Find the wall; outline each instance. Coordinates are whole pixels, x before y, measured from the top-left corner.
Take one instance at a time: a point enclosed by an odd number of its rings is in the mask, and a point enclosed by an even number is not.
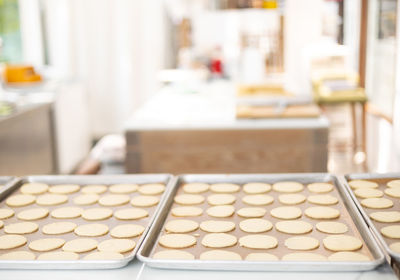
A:
[[[49,65],[56,69],[61,76],[82,80],[85,84],[93,137],[99,137],[105,134],[122,131],[123,125],[133,110],[142,104],[146,98],[157,90],[157,74],[164,64],[164,49],[165,41],[163,0],[146,1],[118,0],[19,0],[23,4],[22,13],[29,15],[24,18],[26,27],[23,31],[25,35],[25,46],[24,53],[26,61],[39,66],[48,57]],[[43,33],[45,40],[44,46],[40,46],[41,28],[39,19],[40,13],[42,8],[44,22]]]
[[[400,171],[400,6],[398,3],[397,8],[397,27],[396,32],[397,32],[396,36],[397,40],[396,51],[396,63],[395,86],[394,110],[393,116],[393,135],[394,149],[392,153],[394,154],[394,159],[398,165],[397,171]]]
[[[305,80],[308,81],[308,77],[303,77],[303,59],[302,55],[304,47],[319,40],[322,34],[322,18],[323,0],[288,0],[285,4],[284,40],[285,44],[284,53],[284,66],[288,81],[288,90],[296,93],[307,94],[308,84]]]

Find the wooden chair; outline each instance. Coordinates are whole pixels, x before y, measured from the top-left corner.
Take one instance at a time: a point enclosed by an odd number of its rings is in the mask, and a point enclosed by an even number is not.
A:
[[[366,158],[366,107],[367,97],[364,89],[358,86],[359,82],[359,74],[352,72],[340,71],[335,71],[335,72],[315,74],[312,78],[312,83],[314,98],[315,102],[320,105],[325,105],[343,103],[349,103],[351,106],[351,112],[353,131],[353,150],[356,154],[358,150],[358,140],[357,133],[358,129],[357,124],[356,105],[360,104],[362,109],[361,120],[361,134],[362,134],[360,146],[360,151],[363,152]]]

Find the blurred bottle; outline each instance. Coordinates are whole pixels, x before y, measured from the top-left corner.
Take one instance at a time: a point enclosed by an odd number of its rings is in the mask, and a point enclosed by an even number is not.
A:
[[[211,78],[223,78],[224,76],[223,58],[221,49],[218,45],[213,51],[210,58],[210,62],[209,66],[211,74]]]

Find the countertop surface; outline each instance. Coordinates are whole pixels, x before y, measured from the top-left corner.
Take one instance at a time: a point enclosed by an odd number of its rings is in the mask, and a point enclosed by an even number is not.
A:
[[[273,129],[308,128],[328,128],[329,122],[326,117],[322,116],[317,118],[299,118],[277,119],[236,119],[236,107],[237,101],[235,97],[235,92],[234,85],[228,82],[216,82],[205,85],[196,92],[190,93],[180,91],[172,86],[166,86],[153,96],[140,108],[139,108],[125,124],[125,130],[146,130],[191,129]]]
[[[368,280],[377,279],[382,280],[397,279],[389,264],[386,263],[375,270],[363,272],[256,272],[216,271],[174,270],[156,269],[149,267],[138,261],[136,259],[125,267],[119,269],[101,270],[4,270],[0,270],[0,280],[24,280],[28,279],[55,280],[71,279],[100,280],[106,279],[129,280],[171,279],[178,280],[198,280],[228,279],[232,280],[253,279],[279,279],[283,280],[288,279],[299,280],[297,279],[318,280],[340,279],[343,280]]]

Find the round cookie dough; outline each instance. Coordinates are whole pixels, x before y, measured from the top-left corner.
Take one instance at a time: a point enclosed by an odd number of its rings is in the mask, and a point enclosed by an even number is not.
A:
[[[81,205],[90,205],[94,204],[99,200],[100,196],[97,194],[84,194],[78,196],[73,199],[74,204]]]
[[[334,219],[339,217],[340,215],[340,211],[334,208],[323,206],[319,206],[317,207],[311,207],[307,208],[304,212],[307,217],[314,219]]]
[[[390,225],[392,226],[388,226],[381,228],[381,232],[385,237],[398,239],[399,237],[400,239],[400,225]]]
[[[62,204],[68,201],[68,196],[60,194],[45,194],[40,196],[36,199],[36,203],[39,205],[46,206],[57,205]]]
[[[195,258],[193,254],[184,251],[178,250],[165,250],[157,252],[153,255],[153,259],[161,259],[180,260],[194,260]]]
[[[400,187],[400,180],[396,179],[398,180],[393,180],[388,182],[387,185],[388,187],[395,188]]]
[[[363,180],[353,180],[348,183],[349,184],[351,188],[355,189],[362,188],[378,188],[379,185],[376,183],[371,181]]]
[[[139,236],[143,233],[145,229],[143,226],[134,224],[122,224],[124,225],[119,225],[115,227],[111,230],[110,235],[115,238],[131,238]]]
[[[52,223],[45,225],[42,227],[42,231],[44,234],[53,235],[63,234],[71,232],[75,231],[73,230],[78,226],[74,223],[70,222],[59,222],[55,223]]]
[[[63,251],[69,252],[82,253],[91,251],[97,248],[98,243],[95,239],[83,238],[79,238],[66,242],[62,248]]]
[[[240,217],[247,218],[259,218],[264,216],[266,212],[266,209],[258,207],[246,207],[238,210],[237,213]]]
[[[127,208],[119,210],[118,210],[114,213],[114,217],[120,220],[135,220],[143,218],[149,216],[148,211],[138,208]]]
[[[273,208],[270,212],[271,216],[280,219],[289,220],[296,219],[300,217],[301,217],[302,213],[301,209],[297,207],[289,206],[283,206],[281,207]]]
[[[108,219],[109,218],[113,215],[113,211],[111,209],[105,208],[89,208],[91,209],[86,209],[82,214],[82,218],[84,218],[86,220],[92,221]]]
[[[6,200],[6,204],[11,207],[20,207],[29,205],[34,203],[36,199],[37,198],[33,195],[27,194],[18,194],[10,197]]]
[[[264,183],[254,182],[250,182],[252,183],[248,183],[243,186],[243,191],[248,194],[260,194],[265,193],[270,191],[272,187],[271,186],[270,184]]]
[[[58,208],[52,211],[50,215],[54,218],[61,219],[67,219],[76,218],[80,217],[83,211],[83,209],[78,207],[61,207],[63,208]]]
[[[6,225],[4,228],[4,232],[10,234],[27,234],[32,233],[37,231],[39,227],[38,224],[31,222],[22,222],[18,223],[15,223]]]
[[[320,222],[316,224],[316,229],[321,232],[331,234],[342,234],[348,231],[348,227],[344,223],[336,222],[331,222],[327,221],[329,222]]]
[[[302,191],[304,188],[303,184],[297,182],[286,181],[282,182],[278,182],[274,184],[273,183],[272,189],[278,192],[289,193],[294,193]]]
[[[300,204],[306,201],[306,197],[304,195],[300,194],[281,194],[283,195],[279,195],[278,199],[282,204],[291,205],[295,205]]]
[[[36,220],[44,218],[48,216],[49,212],[47,209],[43,208],[32,208],[34,209],[30,209],[22,211],[17,214],[18,219],[23,220],[29,221]]]
[[[77,192],[80,190],[80,186],[75,184],[62,184],[60,185],[54,185],[50,187],[48,191],[51,193],[58,194],[69,194]]]
[[[74,233],[79,236],[84,237],[93,237],[102,236],[108,233],[109,229],[107,225],[101,224],[97,224],[92,223],[88,224],[84,224],[79,226],[74,229]]]
[[[369,215],[371,219],[372,219],[379,222],[389,223],[400,222],[400,212],[398,211],[388,211],[384,212],[374,212]]]
[[[229,217],[233,215],[235,211],[235,208],[231,205],[217,205],[219,206],[214,206],[207,209],[206,212],[209,216],[214,217],[222,218]]]
[[[251,253],[246,256],[245,260],[250,261],[278,261],[279,259],[278,257],[272,254],[266,253]]]
[[[210,205],[225,205],[232,204],[236,201],[236,197],[234,195],[228,194],[215,194],[207,197],[207,200]]]
[[[226,183],[216,183],[218,184],[213,184],[210,186],[210,190],[213,192],[218,193],[235,193],[239,191],[240,190],[240,186],[236,184]]]
[[[384,193],[389,196],[396,198],[400,198],[400,187],[395,187],[397,188],[388,188],[384,190]]]
[[[109,187],[109,192],[117,194],[127,194],[135,192],[138,190],[138,185],[136,184],[114,184]]]
[[[255,194],[257,195],[247,195],[242,198],[242,201],[246,204],[254,206],[263,206],[268,205],[273,203],[274,199],[272,196],[260,194]]]
[[[273,226],[271,222],[264,219],[254,218],[252,219],[248,219],[244,220],[239,223],[239,228],[243,231],[249,233],[259,233],[266,232],[272,229]]]
[[[397,253],[400,253],[400,242],[396,242],[391,244],[390,244],[389,248],[393,251]]]
[[[73,252],[68,252],[60,251],[58,252],[50,252],[41,254],[37,259],[38,260],[77,260],[79,259],[79,255],[78,254]]]
[[[99,251],[104,252],[112,252],[123,253],[128,252],[134,249],[136,245],[136,244],[133,240],[125,239],[108,239],[99,243],[97,247]]]
[[[118,260],[123,259],[123,255],[121,253],[113,252],[95,252],[87,255],[82,259],[87,260]]]
[[[203,211],[201,208],[197,207],[188,206],[184,206],[182,207],[176,207],[171,210],[172,215],[178,217],[193,217],[202,215]]]
[[[166,188],[164,184],[156,183],[152,184],[145,184],[140,186],[138,190],[138,192],[144,195],[157,195],[161,194],[165,191],[165,187]]]
[[[102,196],[98,201],[100,205],[105,206],[116,206],[123,205],[129,202],[130,198],[128,195],[122,194],[110,194],[108,195]]]
[[[361,205],[368,208],[377,209],[383,209],[390,208],[393,206],[393,202],[389,199],[383,198],[367,198],[360,201]]]
[[[202,240],[201,243],[203,246],[211,248],[224,248],[233,246],[237,243],[237,239],[234,235],[223,233],[211,233],[205,235]]]
[[[366,198],[381,197],[383,196],[383,192],[380,190],[372,188],[358,188],[360,189],[355,189],[354,192],[355,195],[360,198]]]
[[[139,207],[150,207],[158,204],[160,200],[159,197],[155,196],[139,195],[140,196],[136,196],[131,199],[131,205]]]
[[[318,239],[312,237],[300,236],[295,236],[297,237],[292,237],[285,240],[285,245],[288,249],[304,251],[305,250],[311,250],[315,249],[319,247],[319,243]]]
[[[1,210],[0,208],[0,220],[7,219],[13,216],[14,216],[14,211],[11,209],[6,208],[2,208]]]
[[[107,191],[107,186],[103,185],[85,185],[81,190],[82,193],[87,194],[101,194]]]
[[[338,199],[335,197],[331,195],[312,195],[307,198],[307,200],[308,202],[313,204],[322,205],[334,205],[338,203]]]
[[[49,186],[47,184],[39,183],[24,183],[20,188],[21,193],[26,194],[36,195],[44,193],[48,190]]]
[[[194,205],[203,203],[205,199],[203,196],[195,194],[184,194],[180,195],[177,195],[174,199],[175,202],[182,205]]]
[[[30,242],[28,247],[32,250],[35,251],[44,252],[53,250],[57,249],[61,247],[65,244],[65,240],[60,238],[47,238],[43,239],[38,239],[31,242]]]
[[[190,247],[196,244],[196,239],[194,236],[186,234],[165,234],[159,238],[159,244],[164,247],[177,249],[186,248]]]
[[[312,183],[307,186],[307,187],[310,192],[317,193],[327,193],[332,191],[334,187],[332,184],[328,183]]]
[[[0,249],[11,249],[20,247],[26,244],[27,243],[27,239],[23,236],[19,235],[15,235],[9,234],[11,235],[4,235],[0,236]]]
[[[210,250],[212,251],[207,251],[202,253],[200,256],[200,260],[223,260],[227,261],[238,260],[242,260],[241,256],[238,254],[234,252],[223,250]]]
[[[165,229],[167,232],[174,233],[186,233],[194,231],[198,229],[199,228],[199,224],[197,222],[190,220],[180,219],[178,220],[172,220],[166,223],[168,224],[165,225]]]
[[[0,256],[0,260],[35,260],[36,257],[35,256],[32,252],[26,251],[13,251],[15,252],[10,252],[2,255]]]
[[[355,237],[347,235],[332,235],[323,239],[323,243],[325,248],[332,251],[354,251],[359,249],[363,246],[362,241]]]
[[[244,236],[239,239],[239,244],[240,246],[252,249],[269,249],[274,248],[278,246],[278,241],[275,237],[266,235],[253,234],[255,235],[248,235]]]
[[[370,258],[367,256],[363,254],[355,252],[336,252],[338,253],[334,253],[328,257],[328,260],[331,261],[344,261],[351,262],[356,261],[354,262],[361,261],[370,261]]]
[[[185,193],[194,194],[198,194],[203,193],[208,191],[210,186],[208,185],[210,184],[202,183],[187,183],[183,186],[183,190]]]
[[[280,221],[275,224],[275,228],[280,232],[291,234],[304,234],[312,231],[313,227],[310,223],[303,221]]]
[[[315,253],[291,253],[287,254],[282,257],[282,261],[327,261],[327,259],[325,256]]]
[[[222,233],[229,232],[235,229],[235,223],[230,221],[219,221],[221,220],[216,221],[212,220],[207,220],[209,221],[205,221],[201,222],[200,227],[200,229],[206,232],[215,233]]]

